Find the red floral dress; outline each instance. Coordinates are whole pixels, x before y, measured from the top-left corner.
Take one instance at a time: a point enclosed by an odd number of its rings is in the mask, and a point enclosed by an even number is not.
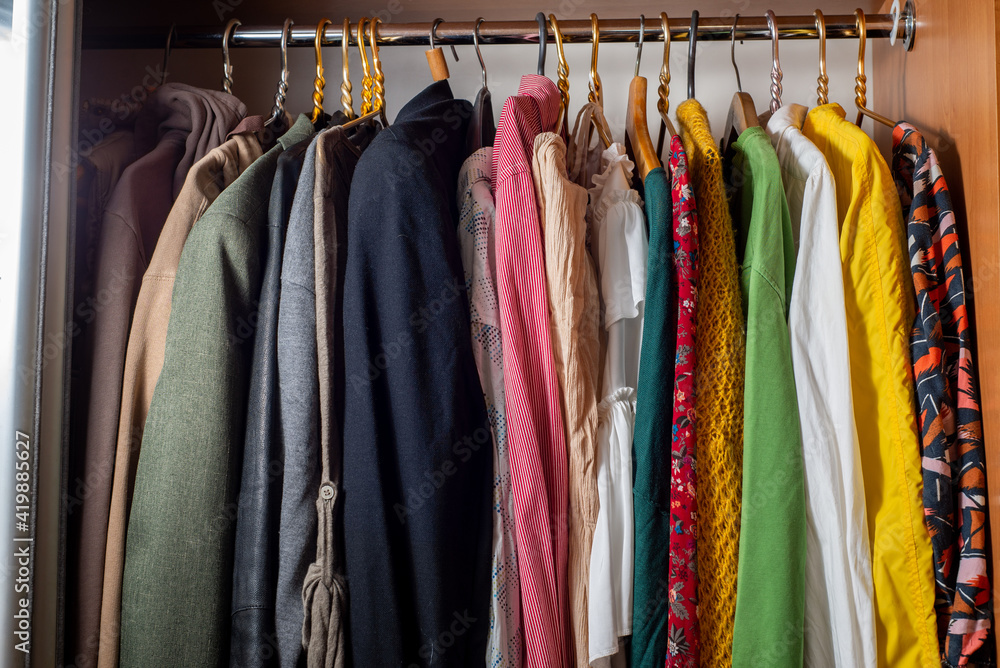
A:
[[[698,270],[698,219],[695,200],[687,169],[687,159],[680,137],[674,136],[671,143],[670,165],[674,229],[674,243],[678,312],[676,348],[670,506],[668,652],[665,664],[667,668],[697,668],[699,664],[699,631],[697,611],[697,593],[698,583],[696,549],[697,538],[695,380],[695,343]]]

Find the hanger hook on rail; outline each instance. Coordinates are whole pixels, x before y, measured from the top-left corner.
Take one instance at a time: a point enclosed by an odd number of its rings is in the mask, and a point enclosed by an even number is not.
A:
[[[385,105],[384,92],[384,84],[385,78],[382,70],[378,42],[378,26],[382,22],[381,18],[375,16],[370,20],[368,25],[369,35],[369,42],[372,54],[373,84],[373,110],[384,110]]]
[[[640,26],[638,35],[637,50],[637,55],[635,67],[634,76],[638,77],[639,73],[645,30],[645,19],[644,14],[640,14]]]
[[[738,91],[742,93],[742,87],[740,74],[735,57],[735,38],[737,26],[740,16],[738,12],[734,18],[731,30],[730,40],[731,42],[731,59],[734,69],[737,82]]]
[[[772,63],[770,91],[771,95],[770,112],[774,113],[781,107],[782,81],[782,72],[779,60],[779,33],[776,22],[776,16],[772,10],[766,11],[766,18],[771,35],[772,49]]]
[[[826,26],[825,17],[822,11],[818,9],[814,11],[814,15],[819,44],[819,75],[817,79],[817,105],[823,105],[828,104],[829,100],[828,96],[829,92],[829,78],[827,74],[826,61]]]
[[[284,112],[284,103],[287,97],[289,72],[288,67],[288,42],[292,27],[294,23],[291,18],[286,18],[282,30],[280,47],[281,65],[281,74],[278,85],[278,89],[275,95],[271,115],[265,123],[265,126],[269,126],[279,120],[282,116]]]
[[[168,31],[161,70],[160,80],[157,86],[162,86],[165,82],[168,73],[167,71],[167,67],[174,37],[176,33],[176,24],[172,23]]]
[[[592,54],[590,70],[589,90],[588,99],[591,102],[603,107],[602,96],[602,86],[600,77],[597,68],[600,37],[599,20],[596,13],[592,13],[590,17],[592,32]]]
[[[669,63],[669,58],[671,42],[671,35],[669,25],[669,19],[666,12],[660,12],[660,18],[664,41],[663,60],[659,77],[660,84],[658,90],[659,99],[657,105],[661,114],[666,115],[669,108],[669,86],[671,79]]]
[[[484,17],[479,17],[476,22],[473,33],[473,39],[477,56],[481,67],[482,75],[482,87],[484,90],[488,90],[487,81],[487,71],[483,56],[480,47],[480,27],[485,21]]]
[[[537,68],[537,75],[544,76],[545,72],[547,41],[547,27],[546,18],[544,12],[538,12],[535,17],[538,26],[539,42],[539,48]]]
[[[230,60],[229,45],[236,28],[242,24],[240,20],[234,18],[229,20],[224,29],[223,36],[222,45],[224,65],[223,90],[227,93],[232,94],[232,90],[233,78],[232,79],[233,69]]]
[[[350,19],[345,17],[343,22],[341,46],[342,64],[341,104],[348,119],[353,119],[355,115],[353,110],[352,85],[350,81],[349,58],[349,47],[351,31]]]
[[[688,99],[695,99],[695,69],[697,49],[699,14],[698,10],[693,10],[691,16],[691,24],[689,34],[688,57],[688,76],[687,87]]]
[[[371,100],[372,92],[371,93],[372,80],[370,66],[366,47],[365,36],[369,19],[363,16],[359,21],[357,28],[357,37],[358,47],[362,64],[362,70],[363,74],[362,83],[362,105],[360,111],[360,116],[364,116],[370,112],[372,108]]]
[[[568,113],[569,93],[569,66],[564,53],[563,36],[559,27],[557,17],[553,14],[549,14],[549,22],[551,26],[555,41],[557,52],[558,61],[557,72],[557,86],[560,92],[560,110],[556,125],[556,134],[561,133],[566,115]]]
[[[315,57],[316,67],[316,75],[314,80],[313,101],[313,109],[310,121],[315,123],[322,117],[323,113],[324,90],[326,81],[324,75],[324,69],[322,59],[322,42],[326,26],[332,24],[332,20],[328,18],[322,18],[319,22],[317,26],[314,38]]]

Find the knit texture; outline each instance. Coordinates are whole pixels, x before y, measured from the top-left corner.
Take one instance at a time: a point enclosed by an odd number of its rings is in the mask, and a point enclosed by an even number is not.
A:
[[[680,132],[689,160],[701,230],[700,240],[701,266],[697,310],[699,329],[696,344],[696,411],[699,421],[697,498],[699,517],[697,546],[699,611],[702,644],[701,667],[724,668],[731,665],[742,490],[742,436],[745,336],[743,328],[733,229],[725,194],[721,159],[702,106],[694,99],[683,102],[677,109]]]

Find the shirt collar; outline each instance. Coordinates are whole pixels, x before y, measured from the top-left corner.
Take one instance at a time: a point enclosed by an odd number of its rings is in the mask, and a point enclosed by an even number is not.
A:
[[[554,127],[558,117],[560,100],[558,88],[550,79],[544,76],[527,74],[522,76],[517,95],[523,95],[533,99],[539,110],[541,125],[541,131],[551,131]]]
[[[803,126],[808,110],[805,106],[798,104],[789,104],[781,107],[771,115],[766,127],[768,135],[773,136],[779,135],[790,126],[801,130]]]

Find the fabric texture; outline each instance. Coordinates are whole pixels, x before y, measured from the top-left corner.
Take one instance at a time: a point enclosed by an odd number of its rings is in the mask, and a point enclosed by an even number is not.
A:
[[[873,668],[877,665],[871,561],[859,445],[852,398],[844,291],[839,250],[836,185],[823,153],[800,131],[808,110],[803,105],[785,105],[771,116],[766,128],[777,154],[798,251],[788,318],[803,450],[807,531],[805,584],[804,665],[813,668]]]
[[[484,664],[489,626],[492,517],[492,464],[490,427],[470,341],[470,321],[458,240],[456,191],[471,104],[454,98],[447,80],[429,85],[400,110],[394,123],[374,139],[356,166],[349,201],[346,275],[344,281],[345,399],[343,477],[346,570],[349,592],[347,624],[348,662],[354,665],[460,667]]]
[[[141,284],[130,331],[123,376],[123,388],[115,457],[104,574],[101,614],[101,643],[98,665],[114,668],[118,665],[122,583],[128,518],[145,422],[155,386],[162,367],[175,278],[183,247],[192,227],[225,188],[262,154],[259,143],[254,137],[238,135],[212,150],[192,167],[186,181],[165,222]]]
[[[700,437],[698,443],[699,484],[696,491],[699,514],[697,543],[699,616],[701,639],[701,666],[715,668],[732,665],[732,633],[735,611],[742,490],[742,447],[745,336],[742,322],[741,299],[732,222],[726,199],[721,159],[708,123],[706,112],[696,100],[687,100],[677,107],[679,129],[689,161],[700,226],[700,266],[697,318],[700,325],[696,342],[698,392],[696,403]]]
[[[632,448],[643,324],[648,246],[642,200],[630,186],[633,167],[622,144],[614,143],[603,154],[603,172],[594,176],[588,213],[592,234],[592,251],[598,271],[602,304],[602,324],[607,334],[598,417],[597,485],[600,505],[590,558],[589,622],[589,659],[592,666],[610,666],[613,656],[624,653],[625,645],[621,638],[632,634],[632,610],[634,525],[632,495]]]
[[[222,143],[229,129],[245,114],[245,106],[232,95],[178,84],[167,84],[152,92],[136,119],[134,140],[137,159],[123,171],[105,210],[97,249],[94,315],[90,327],[90,350],[83,350],[83,376],[89,379],[86,431],[74,433],[69,449],[67,540],[68,564],[66,590],[67,657],[79,666],[94,667],[99,651],[101,611],[108,529],[124,368],[130,325],[141,282],[163,226],[193,164]]]
[[[740,281],[747,336],[744,396],[743,477],[736,611],[733,638],[733,666],[752,668],[760,665],[802,667],[806,539],[806,518],[801,437],[787,318],[795,267],[794,241],[778,158],[763,127],[748,127],[731,146],[733,153],[728,175],[730,186],[735,186],[731,202],[733,217],[739,221]]]
[[[531,156],[536,135],[553,130],[559,108],[559,93],[553,81],[537,75],[524,75],[517,93],[505,100],[494,145],[492,174],[495,191],[497,278],[502,334],[507,431],[514,499],[527,668],[570,664],[568,622],[567,561],[568,468],[565,437],[552,342],[541,233],[532,177]]]
[[[370,142],[374,133],[373,125],[361,125],[350,138],[346,131],[336,128],[323,132],[317,139],[313,230],[315,251],[316,331],[319,397],[319,430],[321,474],[320,485],[316,493],[317,537],[315,560],[308,568],[301,593],[304,612],[302,638],[309,668],[343,668],[346,664],[346,645],[344,635],[344,618],[347,612],[346,587],[343,564],[341,489],[344,374],[343,357],[343,277],[346,263],[348,202],[351,180],[361,152]]]
[[[232,600],[233,541],[238,462],[245,431],[246,402],[253,333],[247,326],[259,296],[268,199],[279,153],[312,132],[307,118],[302,116],[273,149],[257,160],[216,199],[188,235],[177,270],[163,364],[147,418],[128,529],[122,599],[121,666],[219,666],[228,663],[229,613]]]
[[[285,240],[281,268],[281,284],[277,328],[277,352],[279,407],[283,471],[279,517],[278,571],[276,589],[275,622],[278,662],[284,668],[300,667],[305,654],[302,639],[304,616],[302,588],[309,566],[316,554],[317,534],[316,494],[320,486],[321,473],[319,431],[319,380],[316,319],[314,223],[315,217],[316,143],[314,136],[308,145],[292,203]]]
[[[275,596],[277,579],[278,519],[282,478],[281,464],[277,366],[277,327],[282,253],[290,210],[308,139],[304,139],[281,153],[277,160],[267,211],[267,244],[258,303],[249,382],[246,432],[243,446],[238,505],[236,519],[230,642],[230,666],[242,668],[278,665],[278,654],[275,645]]]
[[[670,544],[672,443],[674,384],[664,380],[674,378],[677,325],[677,295],[675,282],[672,193],[669,178],[663,167],[649,171],[644,182],[645,211],[649,229],[649,249],[646,270],[646,284],[641,357],[643,361],[638,376],[633,446],[634,582],[631,654],[634,666],[656,665],[667,656],[669,610],[674,605],[684,606],[684,599],[676,597],[669,586],[670,552],[663,547]]]
[[[476,151],[465,160],[459,173],[458,190],[459,223],[458,232],[470,310],[472,348],[480,378],[493,438],[493,518],[490,620],[486,665],[492,668],[517,668],[523,665],[524,640],[521,611],[515,531],[514,505],[507,437],[503,379],[502,340],[496,282],[495,229],[495,207],[491,190],[492,146]]]
[[[913,373],[908,341],[914,320],[913,286],[907,263],[905,232],[899,200],[888,168],[873,141],[860,129],[845,119],[845,111],[835,103],[811,109],[803,125],[803,132],[824,154],[835,178],[850,357],[852,392],[861,453],[875,594],[878,664],[907,667],[939,664],[934,607],[933,556],[930,538],[923,522],[922,485],[919,443],[915,414]]]
[[[680,136],[672,137],[669,159],[673,214],[673,229],[677,316],[674,374],[670,491],[669,561],[668,585],[670,605],[666,668],[697,668],[700,660],[700,631],[698,616],[697,524],[697,424],[695,406],[697,384],[695,343],[696,339],[699,265],[698,214],[687,165],[687,159]],[[646,190],[647,202],[650,195],[648,184]]]
[[[577,667],[588,667],[588,595],[591,548],[598,515],[597,469],[598,384],[601,362],[600,299],[594,263],[586,247],[588,190],[569,180],[567,173],[566,145],[562,137],[548,132],[537,135],[534,142],[532,169],[545,255],[545,268],[555,366],[560,385],[560,405],[564,421],[568,468],[568,591],[570,611],[570,629]]]
[[[950,194],[935,153],[914,126],[901,122],[893,130],[893,175],[907,225],[910,262],[917,307],[910,344],[915,374],[922,453],[924,520],[930,534],[934,558],[937,625],[942,666],[971,666],[992,665],[995,654],[992,589],[989,574],[989,538],[986,471],[978,381],[965,290],[965,283],[958,230]]]

